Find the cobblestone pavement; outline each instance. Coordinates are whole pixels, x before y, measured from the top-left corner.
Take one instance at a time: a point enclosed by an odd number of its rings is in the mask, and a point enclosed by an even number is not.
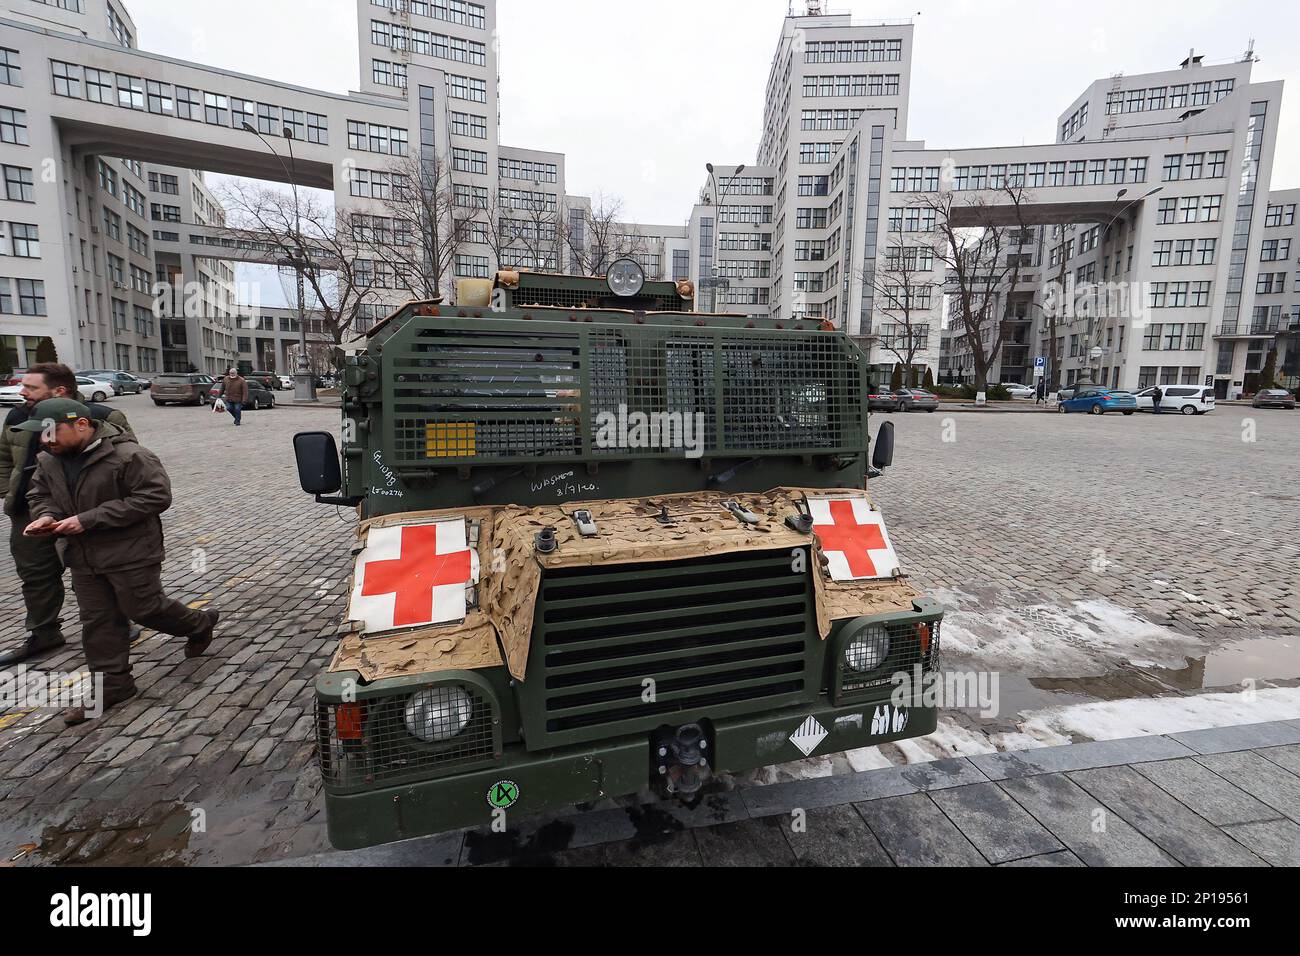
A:
[[[969,415],[892,416],[899,430],[896,468],[874,486],[905,564],[922,587],[937,591],[954,609],[948,659],[996,666],[1018,680],[1016,703],[1034,707],[1062,692],[1074,701],[1198,691],[1212,684],[1216,658],[1246,640],[1263,642],[1249,664],[1266,685],[1291,686],[1300,672],[1281,642],[1300,631],[1300,601],[1294,582],[1295,461],[1300,460],[1300,418],[1290,412],[1227,410],[1202,418]],[[330,657],[343,607],[351,532],[347,516],[313,503],[298,491],[290,441],[295,431],[336,427],[338,411],[285,407],[249,414],[238,431],[225,418],[200,409],[157,409],[144,396],[119,399],[145,445],[161,455],[174,480],[176,502],[164,520],[169,549],[164,578],[174,597],[220,609],[224,616],[209,658],[186,662],[179,642],[146,632],[133,654],[141,697],[80,728],[66,729],[49,711],[0,713],[0,860],[114,863],[243,863],[300,858],[328,849],[312,753],[311,682]],[[1102,608],[1159,628],[1163,667],[1135,655],[1147,646],[1098,639],[1074,625]],[[8,553],[0,557],[0,648],[21,641],[22,603]],[[70,591],[67,651],[41,661],[41,669],[73,673],[83,667]],[[1025,647],[1006,639],[1006,611],[1040,624],[1051,641]],[[1106,633],[1113,619],[1102,615],[1089,626]],[[1256,441],[1242,441],[1253,414]]]

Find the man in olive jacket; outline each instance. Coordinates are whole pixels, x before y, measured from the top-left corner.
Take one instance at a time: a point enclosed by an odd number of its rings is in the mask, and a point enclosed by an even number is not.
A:
[[[186,657],[200,657],[211,643],[218,612],[193,610],[167,597],[160,580],[164,549],[161,515],[172,502],[170,479],[158,458],[113,424],[93,421],[88,407],[68,399],[53,399],[39,404],[21,428],[41,435],[43,448],[28,496],[32,521],[23,532],[29,537],[56,536],[65,539],[65,552],[80,610],[84,654],[91,672],[103,681],[102,703],[105,709],[136,695],[129,656],[131,620],[166,634],[187,637]],[[66,711],[64,721],[73,726],[87,720],[84,707]]]
[[[42,363],[29,368],[22,378],[22,395],[26,403],[9,411],[0,430],[0,492],[3,496],[3,511],[11,518],[10,549],[21,582],[26,612],[26,638],[22,648],[0,656],[0,667],[14,665],[54,651],[65,645],[60,616],[65,598],[63,578],[64,567],[51,537],[27,538],[22,533],[31,521],[27,503],[27,491],[36,468],[40,445],[37,434],[17,428],[30,418],[32,409],[45,399],[63,397],[81,401],[74,372],[64,364]],[[109,422],[129,434],[131,426],[122,412],[103,405],[87,404],[94,420]]]
[[[237,368],[231,368],[228,375],[223,379],[223,386],[222,399],[233,418],[236,427],[240,426],[242,421],[242,409],[249,401],[249,388],[247,380],[240,374]]]

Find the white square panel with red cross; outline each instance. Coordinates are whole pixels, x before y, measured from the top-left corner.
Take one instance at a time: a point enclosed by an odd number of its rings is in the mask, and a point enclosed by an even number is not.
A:
[[[396,630],[459,622],[467,616],[466,587],[478,581],[477,553],[467,545],[466,522],[463,517],[385,527],[371,527],[367,533],[365,547],[356,560],[353,587],[348,615],[350,620],[363,624],[365,634],[373,635]]]
[[[873,509],[866,498],[810,498],[807,504],[814,523],[814,531],[828,560],[831,579],[840,582],[892,578],[900,567],[898,559],[888,535],[882,513]]]

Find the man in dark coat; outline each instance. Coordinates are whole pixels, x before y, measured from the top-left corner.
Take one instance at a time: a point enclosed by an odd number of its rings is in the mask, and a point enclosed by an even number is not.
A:
[[[170,480],[159,459],[112,423],[94,421],[87,406],[68,399],[52,399],[38,405],[21,428],[39,434],[46,452],[39,455],[28,498],[32,520],[23,533],[30,537],[61,536],[80,611],[86,661],[96,679],[103,679],[101,703],[105,709],[136,695],[129,662],[131,621],[160,632],[187,638],[186,657],[200,657],[211,644],[219,613],[191,609],[166,596],[160,579],[164,550],[161,516],[172,502]],[[64,714],[65,724],[74,725],[87,720],[85,708],[77,706]]]
[[[44,363],[30,367],[22,377],[22,395],[26,403],[9,411],[0,430],[0,490],[5,514],[11,517],[10,550],[21,582],[26,614],[26,638],[22,648],[0,656],[0,667],[11,666],[49,653],[66,645],[60,615],[65,599],[63,564],[52,537],[27,538],[22,532],[31,521],[27,503],[27,494],[40,450],[38,435],[17,428],[31,417],[32,408],[50,398],[71,398],[81,401],[74,372],[64,364]],[[94,420],[108,422],[129,433],[131,429],[124,413],[104,405],[86,404]]]
[[[227,409],[234,419],[235,426],[240,426],[242,421],[242,409],[249,401],[249,388],[247,380],[240,374],[237,368],[231,368],[228,375],[223,379],[223,386],[222,399]]]

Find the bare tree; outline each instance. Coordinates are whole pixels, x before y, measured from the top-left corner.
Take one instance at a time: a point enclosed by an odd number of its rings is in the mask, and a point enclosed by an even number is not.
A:
[[[531,192],[521,199],[503,203],[498,198],[489,223],[495,234],[493,242],[498,262],[503,266],[521,266],[537,272],[558,272],[560,268],[560,248],[561,240],[559,207],[547,193]]]
[[[376,300],[377,270],[372,260],[359,258],[346,217],[312,192],[301,193],[297,197],[280,189],[236,179],[221,192],[228,215],[228,239],[253,244],[274,263],[301,275],[304,287],[304,305],[308,312],[308,330],[326,337],[334,352],[335,365],[341,364],[341,344],[355,336],[357,319],[363,305]]]
[[[933,267],[934,250],[926,244],[909,245],[901,229],[892,235],[884,261],[886,267],[860,270],[860,280],[872,290],[874,312],[886,318],[891,325],[887,333],[875,327],[882,348],[893,354],[906,371],[908,386],[919,386],[915,364],[917,354],[927,347],[930,330],[930,299],[933,289],[930,274]]]
[[[937,259],[947,268],[949,293],[954,301],[951,313],[970,350],[974,367],[976,391],[986,391],[989,373],[1000,355],[1009,325],[1003,313],[1008,295],[1018,287],[1024,266],[1019,250],[1026,230],[1025,209],[1029,197],[1019,185],[1005,185],[994,191],[996,200],[979,193],[959,204],[951,191],[924,195],[917,204],[927,218],[933,212],[938,239],[932,244]]]
[[[629,232],[627,227],[621,220],[623,205],[619,199],[598,194],[589,207],[584,208],[580,223],[566,221],[562,223],[562,230],[570,261],[570,271],[580,275],[595,276],[605,275],[612,263],[622,258],[643,258],[647,250],[645,237],[636,232]]]
[[[381,201],[383,211],[373,216],[354,212],[353,219],[363,230],[357,239],[371,251],[376,262],[384,263],[417,298],[431,299],[443,296],[456,256],[473,232],[474,209],[460,206],[450,168],[439,158],[408,156],[393,163],[376,184],[376,173],[371,173],[371,196]]]

